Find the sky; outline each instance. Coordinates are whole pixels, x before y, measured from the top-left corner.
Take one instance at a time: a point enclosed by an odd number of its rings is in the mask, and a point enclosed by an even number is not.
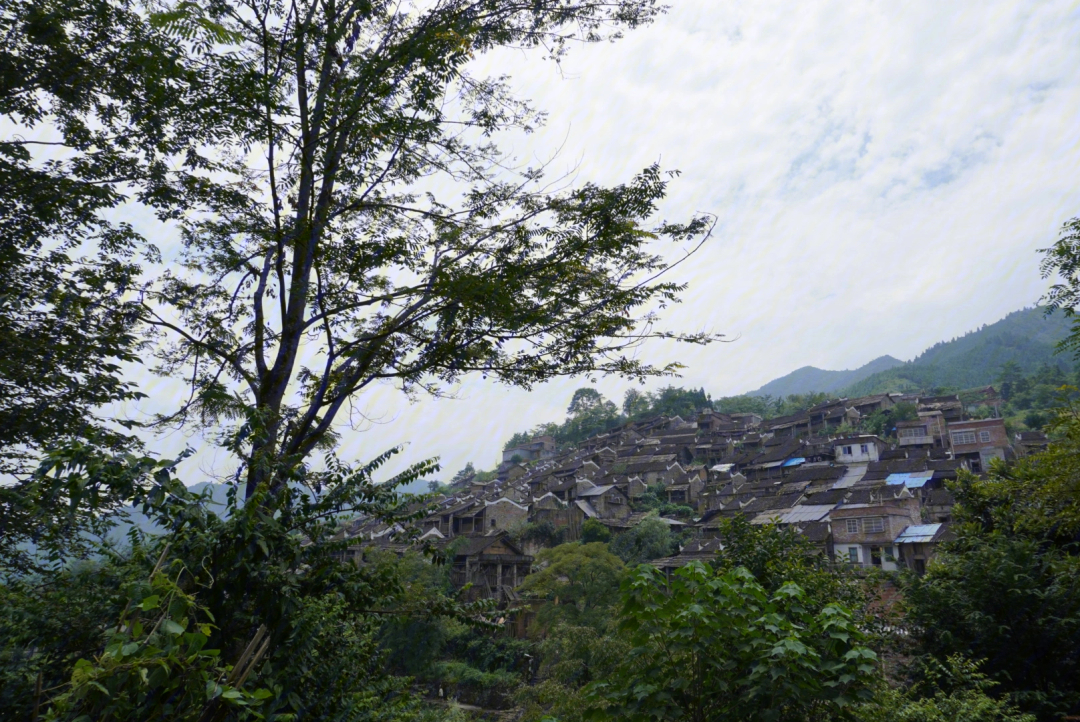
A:
[[[618,42],[577,48],[558,66],[535,53],[506,50],[475,59],[474,73],[509,74],[516,91],[550,113],[548,124],[515,150],[522,159],[547,158],[561,148],[552,168],[573,173],[578,182],[620,183],[654,161],[681,172],[662,208],[664,217],[676,220],[704,211],[718,217],[715,235],[672,279],[689,283],[683,303],[664,314],[666,329],[724,333],[731,342],[701,348],[654,344],[641,351],[644,359],[660,363],[679,361],[686,367],[673,384],[705,389],[715,397],[743,393],[806,364],[829,369],[855,368],[885,353],[907,361],[937,341],[950,339],[1037,301],[1048,284],[1039,277],[1037,249],[1051,245],[1064,221],[1080,213],[1080,5],[1076,2],[810,0],[806,2],[675,0],[669,13]],[[343,456],[363,461],[396,444],[407,444],[402,462],[440,456],[445,480],[467,462],[492,469],[507,437],[544,421],[561,421],[573,391],[588,380],[562,379],[527,392],[472,378],[457,388],[456,398],[413,403],[388,386],[363,399],[363,410],[376,422],[344,436]],[[596,387],[618,404],[630,382],[600,378]],[[201,473],[219,472],[221,460],[206,452],[196,460]],[[161,441],[165,448],[200,442],[175,433]]]

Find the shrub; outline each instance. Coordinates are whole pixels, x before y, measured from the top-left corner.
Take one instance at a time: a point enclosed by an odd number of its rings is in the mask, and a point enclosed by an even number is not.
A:
[[[582,543],[586,543],[599,542],[606,543],[610,541],[612,537],[611,531],[606,526],[596,519],[587,519],[582,526],[582,535],[581,539]]]

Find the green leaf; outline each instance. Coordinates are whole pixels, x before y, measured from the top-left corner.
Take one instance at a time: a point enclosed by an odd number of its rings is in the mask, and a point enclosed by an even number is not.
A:
[[[144,598],[139,607],[144,611],[148,611],[158,607],[160,600],[160,596],[155,594]]]
[[[161,628],[165,633],[176,635],[182,634],[184,631],[184,627],[171,619],[167,619],[162,623]]]

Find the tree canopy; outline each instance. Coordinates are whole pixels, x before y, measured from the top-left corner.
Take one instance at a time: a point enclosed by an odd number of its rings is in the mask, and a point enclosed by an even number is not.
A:
[[[1026,457],[1008,467],[994,463],[986,479],[964,473],[952,488],[957,500],[953,525],[957,539],[944,544],[922,578],[910,577],[903,588],[908,617],[920,649],[942,662],[951,654],[982,661],[982,670],[1021,710],[1036,713],[1040,719],[1055,719],[1080,708],[1080,687],[1076,682],[1080,656],[1080,558],[1075,554],[1080,533],[1080,504],[1077,492],[1080,425],[1075,407],[1061,410],[1054,424],[1059,439],[1044,453]]]
[[[182,264],[146,288],[142,318],[158,332],[160,372],[191,378],[191,398],[168,420],[220,426],[244,465],[250,495],[259,482],[284,483],[319,446],[333,445],[336,424],[349,420],[354,398],[374,384],[392,382],[407,394],[440,393],[469,371],[525,388],[555,376],[600,372],[638,378],[671,372],[636,361],[628,351],[657,334],[692,342],[710,341],[708,334],[674,335],[658,332],[651,307],[676,302],[681,284],[651,280],[668,266],[652,242],[666,240],[698,245],[712,226],[706,216],[675,223],[654,220],[669,179],[656,165],[611,189],[591,184],[557,192],[549,190],[541,168],[516,168],[495,143],[501,133],[532,131],[543,116],[511,94],[506,79],[473,77],[467,64],[476,55],[501,46],[548,47],[558,56],[571,40],[595,41],[647,22],[658,12],[650,0],[502,3],[456,0],[412,12],[389,2],[180,6],[153,17],[170,34],[195,33],[192,52],[226,79],[209,93],[242,84],[234,122],[216,129],[215,148],[256,147],[256,154],[223,154],[198,206],[177,219],[184,239]],[[435,179],[453,191],[437,194]]]
[[[114,3],[91,0],[77,3],[19,3],[5,19],[20,44],[4,51],[6,109],[16,123],[1,144],[6,191],[23,212],[9,237],[29,236],[43,252],[33,255],[10,248],[9,275],[27,289],[5,318],[10,340],[43,336],[62,343],[77,325],[101,331],[45,373],[19,378],[19,364],[8,363],[10,408],[26,422],[12,426],[29,439],[44,386],[54,395],[78,375],[97,377],[65,411],[86,417],[90,406],[135,394],[118,376],[118,361],[135,362],[133,331],[147,331],[158,373],[189,380],[189,396],[157,421],[208,430],[238,459],[250,496],[259,483],[303,479],[311,452],[333,448],[340,425],[361,421],[353,402],[375,383],[395,383],[405,394],[440,394],[467,372],[526,387],[558,375],[615,374],[637,379],[672,373],[677,365],[650,366],[638,360],[632,349],[654,336],[706,344],[713,336],[659,330],[657,311],[677,301],[683,284],[665,279],[667,242],[693,250],[708,236],[713,220],[703,215],[678,223],[657,218],[671,175],[652,165],[621,185],[571,187],[515,161],[498,147],[499,138],[533,131],[545,116],[511,93],[508,78],[475,77],[468,63],[498,46],[533,48],[557,59],[575,42],[598,42],[652,21],[661,10],[652,0],[545,0],[528,4],[455,0],[420,9],[385,2]],[[180,254],[167,260],[127,225],[109,226],[103,212],[122,203],[142,204],[181,239]],[[73,151],[70,161],[42,164],[48,143]],[[94,244],[78,274],[63,252]],[[43,145],[30,139],[55,131],[58,138]]]
[[[553,603],[545,606],[540,615],[540,622],[546,626],[559,623],[603,629],[606,625],[618,600],[619,586],[624,566],[620,558],[609,552],[606,544],[599,542],[585,543],[569,543],[541,551],[536,559],[538,570],[527,577],[521,589],[526,594]]]
[[[769,595],[743,567],[720,572],[697,561],[664,578],[662,573],[644,564],[631,574],[624,587],[623,624],[634,646],[612,678],[593,684],[593,719],[727,721],[839,719],[859,702],[870,698],[875,679],[876,654],[864,644],[863,636],[845,608],[833,603],[814,613],[803,605],[804,591],[788,582]]]

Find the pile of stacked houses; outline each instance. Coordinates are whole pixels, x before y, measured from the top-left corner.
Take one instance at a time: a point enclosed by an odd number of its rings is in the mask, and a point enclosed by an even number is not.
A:
[[[441,499],[415,532],[429,541],[447,545],[456,538],[451,576],[457,587],[470,583],[473,598],[514,599],[514,590],[530,571],[533,558],[509,533],[529,523],[550,522],[566,540],[579,539],[584,521],[594,518],[617,533],[634,526],[645,514],[633,512],[633,501],[660,484],[670,503],[694,508],[696,519],[661,518],[691,539],[677,556],[653,562],[668,572],[695,559],[709,558],[721,547],[720,520],[742,514],[754,524],[776,523],[793,527],[835,561],[892,571],[904,566],[921,573],[938,543],[947,538],[953,498],[943,484],[965,469],[981,474],[992,458],[1009,459],[1046,447],[1046,436],[1028,431],[1011,440],[998,413],[998,396],[990,387],[960,396],[915,397],[892,394],[829,401],[797,415],[766,420],[754,414],[725,414],[708,410],[692,421],[669,416],[634,422],[588,439],[570,452],[558,453],[554,440],[545,436],[504,451],[496,480],[465,480]],[[866,415],[888,411],[904,400],[917,404],[918,418],[895,423],[896,443],[891,445],[875,435],[838,433],[840,428],[855,428]],[[359,556],[369,547],[394,547],[401,529],[359,519],[346,530]],[[991,410],[992,418],[964,420],[973,405]]]

